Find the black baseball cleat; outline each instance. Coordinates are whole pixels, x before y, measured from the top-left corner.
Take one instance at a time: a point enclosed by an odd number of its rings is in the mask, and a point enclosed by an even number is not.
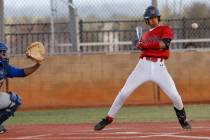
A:
[[[2,134],[6,132],[7,131],[2,124],[1,126],[0,124],[0,134]]]
[[[191,130],[192,128],[190,124],[186,121],[182,122],[180,120],[180,123],[181,127],[185,130]]]
[[[94,130],[99,131],[97,130],[102,130],[106,125],[110,124],[113,120],[111,117],[105,117],[107,118],[103,118],[100,122],[95,125]]]
[[[176,113],[178,120],[180,124],[183,129],[188,130],[192,129],[191,125],[187,122],[185,109],[184,108],[180,110],[179,110],[174,107],[174,109]]]

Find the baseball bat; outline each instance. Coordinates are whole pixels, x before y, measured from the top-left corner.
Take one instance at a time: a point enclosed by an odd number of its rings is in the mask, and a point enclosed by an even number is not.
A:
[[[142,35],[142,27],[141,26],[137,26],[135,30],[136,30],[136,35],[138,39],[140,39]]]

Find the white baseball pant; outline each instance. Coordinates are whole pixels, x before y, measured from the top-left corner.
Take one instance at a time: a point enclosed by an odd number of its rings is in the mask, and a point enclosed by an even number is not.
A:
[[[107,115],[114,118],[117,113],[120,109],[127,98],[127,97],[131,95],[134,90],[145,82],[150,81],[152,81],[159,85],[160,87],[166,94],[171,100],[176,108],[180,110],[183,108],[183,103],[181,98],[169,73],[168,72],[163,59],[162,61],[159,57],[157,61],[158,62],[155,62],[148,60],[146,60],[145,56],[143,59],[139,59],[139,61],[135,68],[129,76],[123,87],[115,99]]]
[[[10,106],[14,106],[16,104],[12,102],[10,98],[10,95],[8,93],[0,92],[0,109],[2,109],[6,108]]]

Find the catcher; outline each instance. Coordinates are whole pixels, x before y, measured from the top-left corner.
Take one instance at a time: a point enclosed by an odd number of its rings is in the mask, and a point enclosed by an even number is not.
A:
[[[1,88],[4,82],[7,78],[21,77],[25,77],[31,74],[35,71],[40,67],[40,63],[44,58],[42,55],[44,54],[39,52],[43,52],[43,47],[43,46],[40,47],[39,45],[41,44],[37,43],[33,43],[28,47],[25,55],[36,63],[31,66],[30,66],[23,68],[17,68],[9,64],[9,59],[6,54],[8,49],[6,45],[5,44],[0,42],[0,86]],[[0,133],[4,133],[7,131],[3,125],[2,125],[9,117],[14,115],[14,114],[21,104],[21,97],[19,96],[14,92],[9,91],[11,92],[5,91],[7,92],[0,92]],[[42,49],[38,49],[41,48],[42,48]]]

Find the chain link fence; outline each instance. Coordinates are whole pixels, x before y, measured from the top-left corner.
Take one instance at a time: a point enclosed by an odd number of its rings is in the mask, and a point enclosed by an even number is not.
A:
[[[108,20],[121,20],[142,19],[142,15],[144,11],[145,7],[151,5],[151,0],[144,1],[136,0],[131,0],[127,1],[123,0],[90,0],[85,1],[83,0],[72,0],[75,7],[77,8],[79,17],[85,21]],[[57,18],[64,18],[68,17],[68,6],[69,0],[53,0],[54,8],[55,9],[51,9],[51,0],[39,0],[35,2],[31,0],[17,0],[13,1],[9,0],[4,0],[5,6],[5,24],[14,23],[28,23],[49,22],[53,11]],[[209,16],[210,8],[210,0],[157,0],[157,4],[162,14],[162,18],[165,19],[179,17],[187,17],[191,18],[196,17],[205,17]]]
[[[47,53],[69,53],[71,50],[71,40],[69,24],[71,22],[69,10],[70,2],[72,2],[79,21],[78,26],[79,31],[78,33],[80,45],[78,51],[84,52],[91,51],[110,51],[110,46],[117,46],[115,51],[124,50],[129,50],[133,49],[130,43],[135,33],[135,27],[141,25],[144,31],[148,28],[145,24],[142,16],[144,9],[152,3],[152,0],[143,1],[137,0],[131,0],[127,1],[123,0],[103,0],[105,1],[97,0],[90,0],[86,1],[82,0],[40,0],[35,2],[31,0],[18,0],[14,1],[8,0],[4,0],[5,18],[5,30],[6,42],[10,48],[11,54],[23,54],[26,46],[31,42],[36,41],[41,41],[45,44]],[[163,23],[169,24],[172,28],[175,34],[175,39],[186,39],[205,38],[209,38],[210,34],[209,28],[210,26],[210,1],[206,0],[157,0],[157,5],[161,12],[161,16]],[[196,21],[199,25],[199,27],[196,31],[191,29],[191,24]],[[90,44],[86,45],[85,43],[98,43],[96,42],[111,43],[113,44],[104,45]],[[203,46],[208,47],[210,44],[207,42],[198,46]],[[172,47],[182,48],[183,44],[179,44]],[[115,43],[121,42],[121,45]]]

